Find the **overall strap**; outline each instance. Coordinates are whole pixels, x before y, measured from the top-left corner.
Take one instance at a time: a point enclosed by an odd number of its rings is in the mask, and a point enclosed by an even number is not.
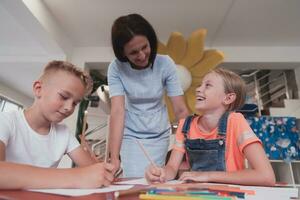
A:
[[[219,121],[218,130],[218,134],[222,135],[226,135],[227,127],[227,123],[228,117],[230,113],[231,112],[225,112],[222,116]]]
[[[186,117],[186,118],[182,128],[182,131],[186,140],[187,136],[187,135],[190,129],[190,125],[193,119],[194,115],[193,115]]]

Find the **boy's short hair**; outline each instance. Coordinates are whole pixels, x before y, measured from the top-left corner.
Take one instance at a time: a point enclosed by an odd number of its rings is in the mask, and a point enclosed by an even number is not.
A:
[[[145,18],[138,14],[130,14],[128,15],[122,16],[116,19],[113,24],[112,26],[111,33],[111,39],[113,50],[117,59],[121,61],[122,62],[127,62],[128,58],[124,55],[124,47],[133,37],[138,35],[143,36],[145,36],[148,40],[150,45],[151,51],[149,59],[149,62],[152,63],[154,62],[157,52],[157,45],[158,41],[157,36],[152,26]]]
[[[229,70],[222,68],[216,68],[211,71],[211,72],[215,73],[221,77],[223,79],[224,87],[225,94],[231,93],[235,93],[236,94],[236,98],[234,102],[233,102],[229,105],[228,110],[231,111],[236,110],[240,108],[244,105],[246,96],[246,87],[245,83],[241,77],[237,74]]]
[[[58,71],[62,71],[70,73],[70,74],[75,76],[80,79],[85,88],[85,95],[89,95],[91,93],[93,86],[93,81],[89,74],[85,71],[79,68],[71,63],[64,61],[53,60],[46,65],[40,78],[40,80],[41,80],[49,76],[49,75]]]

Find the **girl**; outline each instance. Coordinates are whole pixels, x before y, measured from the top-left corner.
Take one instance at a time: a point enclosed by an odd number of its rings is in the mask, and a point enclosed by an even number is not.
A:
[[[205,76],[200,86],[196,90],[196,109],[203,114],[200,116],[192,116],[180,121],[176,135],[176,141],[170,159],[165,167],[161,168],[154,166],[150,166],[145,173],[146,179],[150,182],[162,182],[175,178],[184,155],[186,154],[191,170],[190,172],[185,172],[180,176],[179,180],[187,181],[208,182],[214,182],[251,185],[260,185],[271,186],[275,184],[275,177],[271,166],[266,156],[261,143],[249,126],[242,114],[232,112],[243,105],[245,97],[245,85],[242,79],[236,74],[230,71],[219,68],[212,71]],[[250,169],[245,169],[244,162],[246,157],[251,167]]]

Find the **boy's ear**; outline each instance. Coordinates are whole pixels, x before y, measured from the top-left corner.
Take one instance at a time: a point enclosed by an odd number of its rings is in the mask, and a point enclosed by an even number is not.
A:
[[[40,80],[38,80],[34,82],[33,85],[33,90],[35,97],[40,98],[41,97],[42,83]]]
[[[225,105],[229,105],[235,101],[236,99],[236,94],[234,93],[230,93],[226,94],[226,95],[223,101],[223,102]]]

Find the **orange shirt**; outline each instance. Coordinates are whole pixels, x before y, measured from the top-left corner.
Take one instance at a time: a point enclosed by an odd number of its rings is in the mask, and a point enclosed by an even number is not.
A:
[[[244,148],[248,145],[257,142],[262,143],[257,137],[250,127],[248,123],[242,114],[233,112],[229,115],[227,125],[225,153],[226,171],[236,171],[241,170],[245,168],[244,164],[245,158],[243,152]],[[196,116],[191,123],[190,128],[188,135],[189,139],[215,139],[219,136],[217,132],[218,128],[217,127],[209,133],[204,133],[199,130],[197,122],[200,116]],[[176,138],[175,143],[173,149],[181,152],[185,154],[184,141],[184,136],[182,132],[181,132],[185,119],[181,119],[179,123],[175,138]]]

